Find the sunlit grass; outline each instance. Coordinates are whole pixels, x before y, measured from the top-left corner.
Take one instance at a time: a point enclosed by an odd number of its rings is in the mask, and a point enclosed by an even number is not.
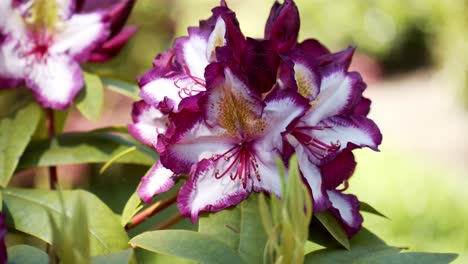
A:
[[[357,156],[358,162],[358,168],[352,179],[350,192],[357,194],[361,200],[368,202],[390,218],[389,220],[365,214],[365,225],[380,236],[391,245],[404,247],[408,247],[412,251],[451,252],[461,254],[455,263],[468,263],[468,207],[466,203],[468,199],[468,193],[464,189],[468,182],[457,175],[451,175],[447,172],[436,168],[433,164],[423,162],[413,157],[389,150],[385,150],[377,154],[367,151],[360,151]]]

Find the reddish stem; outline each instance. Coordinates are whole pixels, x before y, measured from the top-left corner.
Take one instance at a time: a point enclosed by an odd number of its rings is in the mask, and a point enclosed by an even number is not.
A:
[[[127,230],[131,229],[145,221],[147,219],[159,212],[165,209],[177,201],[177,195],[173,196],[168,198],[167,199],[158,201],[154,204],[135,215],[131,220],[130,223],[127,224],[125,228]]]
[[[173,215],[165,221],[161,223],[150,230],[163,230],[168,228],[180,222],[184,218],[181,214],[177,213],[178,214]]]
[[[54,119],[54,113],[53,109],[49,108],[47,109],[46,110],[46,123],[48,131],[48,135],[50,139],[51,138],[55,137],[56,131]],[[57,168],[56,166],[49,166],[49,180],[50,190],[54,190],[56,186],[58,181]]]

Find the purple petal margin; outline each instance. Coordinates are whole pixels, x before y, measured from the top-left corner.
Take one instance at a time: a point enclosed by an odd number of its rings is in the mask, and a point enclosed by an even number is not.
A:
[[[351,237],[359,231],[361,227],[363,222],[363,218],[359,211],[360,203],[356,196],[349,194],[345,194],[335,191],[329,191],[328,193],[331,203],[332,201],[332,206],[329,211],[336,216],[342,225],[348,236]]]
[[[175,177],[174,173],[170,170],[166,168],[158,161],[148,173],[148,174],[141,179],[141,183],[138,188],[137,192],[141,199],[146,203],[151,203],[153,197],[156,195],[167,191],[173,187],[175,183]]]
[[[212,187],[213,189],[211,195],[222,188],[221,179],[215,179],[214,175],[205,173],[213,168],[214,164],[210,160],[204,159],[192,168],[191,176],[181,188],[177,200],[180,213],[186,217],[190,217],[192,224],[196,222],[201,212],[217,212],[227,208],[238,204],[244,200],[249,196],[249,192],[243,188],[238,192],[230,194],[222,194],[225,196],[220,196],[218,200],[214,203],[205,205],[201,208],[193,210],[192,206],[195,196],[201,192],[210,192],[210,190],[200,189],[197,185],[204,180],[213,180],[214,183]],[[211,179],[206,177],[213,177]]]

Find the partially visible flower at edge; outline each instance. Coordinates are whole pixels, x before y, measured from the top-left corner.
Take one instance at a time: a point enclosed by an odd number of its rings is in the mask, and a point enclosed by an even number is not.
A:
[[[86,3],[92,1],[74,0],[5,0],[0,2],[0,88],[15,88],[25,85],[30,89],[42,106],[55,109],[65,109],[70,105],[77,94],[84,85],[83,74],[79,64],[85,62],[103,62],[115,56],[128,40],[136,31],[136,27],[123,27],[136,0],[124,0],[105,6],[97,8],[87,7]]]
[[[245,38],[241,32],[235,15],[222,0],[220,6],[213,9],[213,15],[196,27],[189,28],[189,36],[178,38],[172,48],[156,57],[151,70],[139,79],[142,101],[135,103],[132,115],[134,123],[129,125],[129,131],[134,137],[151,146],[160,154],[160,159],[147,176],[143,178],[138,193],[145,202],[150,202],[153,196],[172,188],[180,174],[187,174],[189,178],[179,191],[178,202],[180,212],[195,222],[201,212],[215,212],[240,203],[252,192],[265,192],[280,196],[280,179],[274,159],[279,156],[286,165],[292,154],[297,153],[302,176],[312,195],[315,212],[330,210],[339,220],[350,237],[361,228],[362,218],[359,212],[360,204],[356,196],[343,193],[356,165],[352,150],[366,146],[376,150],[382,139],[379,129],[374,122],[366,117],[370,109],[370,100],[361,96],[366,86],[358,73],[348,71],[354,47],[334,54],[316,40],[310,38],[298,44],[297,38],[300,22],[298,9],[292,0],[287,0],[282,4],[275,1],[266,24],[264,39]]]
[[[5,216],[1,211],[0,213],[0,263],[6,263],[7,261],[7,252],[5,240],[6,239],[7,231]]]

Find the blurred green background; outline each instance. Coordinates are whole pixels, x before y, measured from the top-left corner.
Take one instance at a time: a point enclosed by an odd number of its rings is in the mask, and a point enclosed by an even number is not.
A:
[[[365,225],[393,245],[434,252],[454,252],[462,255],[455,263],[468,263],[468,141],[468,120],[466,112],[468,83],[468,0],[351,0],[296,0],[301,16],[300,39],[317,38],[334,52],[354,44],[358,49],[352,68],[361,72],[369,86],[365,94],[373,100],[371,116],[381,128],[384,138],[380,153],[363,150],[357,151],[358,168],[351,182],[350,191],[388,216],[388,220],[365,214]],[[175,36],[186,35],[186,27],[197,25],[198,20],[209,17],[211,8],[219,3],[214,0],[138,0],[129,23],[139,26],[138,34],[119,57],[104,66],[88,66],[102,74],[132,81],[151,67],[154,56],[170,47]],[[136,187],[146,168],[131,166],[114,166],[102,176],[97,173],[99,165],[85,169],[90,178],[73,180],[70,185],[88,188],[98,195],[119,214],[125,202]],[[245,36],[262,37],[264,24],[273,1],[261,0],[250,1],[232,0],[227,3],[236,12]],[[109,109],[97,124],[87,122],[75,113],[66,130],[84,130],[98,126],[130,123],[131,101],[108,92],[106,105]],[[63,167],[60,175],[70,175],[73,168]]]

